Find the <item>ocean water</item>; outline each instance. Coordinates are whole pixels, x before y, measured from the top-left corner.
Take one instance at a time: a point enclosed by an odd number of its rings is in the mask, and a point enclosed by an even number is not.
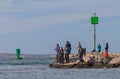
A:
[[[49,64],[53,62],[54,61],[52,56],[50,55],[22,55],[25,57],[21,60],[15,60],[13,57],[15,56],[11,54],[0,54],[0,79],[120,79],[120,70],[119,68],[115,68],[107,69],[106,68],[100,69],[79,69],[75,68],[71,69],[61,69],[53,68],[49,68]]]

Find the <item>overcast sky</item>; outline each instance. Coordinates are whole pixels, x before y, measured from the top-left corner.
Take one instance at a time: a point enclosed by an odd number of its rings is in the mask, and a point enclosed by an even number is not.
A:
[[[68,0],[0,0],[0,53],[15,53],[15,48],[20,48],[23,54],[52,54],[56,53],[54,50],[56,43],[60,43],[60,46],[64,47],[65,43],[67,40],[71,42],[72,48],[72,53],[77,53],[76,44],[80,41],[83,47],[86,47],[88,52],[92,51],[93,49],[93,26],[90,21],[91,15],[92,17],[95,11],[97,13],[96,14],[99,18],[99,23],[96,27],[97,40],[97,44],[100,43],[102,47],[103,52],[104,50],[106,41],[107,43],[108,41],[110,47],[109,52],[120,52],[119,43],[120,45],[120,35],[119,37],[120,29],[120,9],[119,0]]]

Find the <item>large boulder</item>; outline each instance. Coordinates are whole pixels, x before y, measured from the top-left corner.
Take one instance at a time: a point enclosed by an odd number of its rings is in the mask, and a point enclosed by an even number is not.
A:
[[[83,59],[86,63],[87,62],[90,60],[90,56],[88,55],[87,55],[83,57]]]
[[[114,58],[107,64],[120,64],[120,58],[118,57]]]

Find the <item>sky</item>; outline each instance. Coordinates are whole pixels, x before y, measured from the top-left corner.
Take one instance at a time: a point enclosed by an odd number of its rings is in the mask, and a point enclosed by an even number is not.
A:
[[[16,49],[19,48],[21,49],[21,53],[26,54],[55,54],[54,48],[55,48],[57,43],[59,43],[61,47],[65,46],[66,41],[70,41],[70,42],[72,46],[72,53],[77,53],[77,49],[76,47],[79,41],[80,42],[82,46],[87,48],[87,52],[91,52],[93,49],[93,36],[94,30],[93,32],[94,27],[91,23],[91,19],[90,18],[94,15],[94,11],[97,14],[95,15],[99,17],[99,23],[96,27],[96,35],[97,45],[99,44],[100,43],[102,47],[102,51],[104,51],[106,41],[107,42],[109,43],[109,52],[115,53],[119,53],[120,51],[119,45],[120,43],[120,39],[119,35],[120,31],[120,4],[119,6],[120,1],[118,0],[67,0],[0,0],[0,53],[12,53],[14,54]]]

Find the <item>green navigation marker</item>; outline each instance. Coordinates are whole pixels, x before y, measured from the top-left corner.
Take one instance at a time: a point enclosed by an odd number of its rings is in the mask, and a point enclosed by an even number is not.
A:
[[[16,59],[22,59],[22,57],[20,57],[21,53],[21,50],[20,49],[16,49]]]
[[[98,17],[94,16],[92,17],[91,18],[91,24],[98,24]]]
[[[20,55],[20,49],[16,49],[16,58],[19,59]]]

